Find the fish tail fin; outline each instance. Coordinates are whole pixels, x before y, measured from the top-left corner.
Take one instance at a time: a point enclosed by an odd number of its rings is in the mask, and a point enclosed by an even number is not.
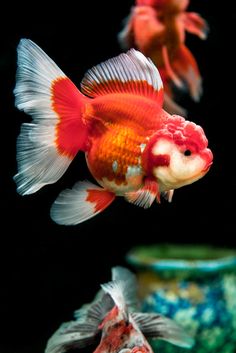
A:
[[[17,187],[17,191],[22,195],[34,193],[46,184],[50,184],[56,182],[64,173],[79,150],[85,150],[88,134],[88,124],[83,118],[83,112],[85,109],[85,105],[89,98],[85,97],[50,58],[33,41],[26,39],[22,39],[19,44],[17,49],[18,57],[18,65],[16,77],[16,85],[14,90],[16,107],[31,115],[32,119],[31,123],[23,123],[21,129],[17,142],[17,156],[18,172],[14,177]]]
[[[175,59],[172,64],[172,67],[177,76],[178,76],[187,88],[189,90],[190,94],[194,101],[199,101],[202,94],[202,81],[198,66],[196,61],[193,55],[185,45],[181,45]]]

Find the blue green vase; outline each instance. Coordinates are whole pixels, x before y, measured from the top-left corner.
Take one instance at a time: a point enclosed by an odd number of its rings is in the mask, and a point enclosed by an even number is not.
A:
[[[137,273],[143,312],[158,312],[174,320],[185,328],[188,333],[195,337],[196,341],[195,346],[191,349],[195,353],[236,353],[236,250],[222,249],[206,246],[184,245],[157,245],[138,247],[131,250],[127,255],[127,262],[135,268]],[[177,347],[163,341],[153,341],[151,343],[155,352],[168,353],[186,353],[185,349]]]

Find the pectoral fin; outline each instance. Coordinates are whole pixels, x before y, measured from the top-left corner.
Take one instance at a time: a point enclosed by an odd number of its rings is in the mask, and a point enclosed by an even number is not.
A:
[[[207,23],[198,13],[192,12],[188,12],[184,13],[184,22],[185,30],[191,33],[196,35],[200,38],[202,39],[206,39],[208,34],[209,28]]]
[[[160,198],[159,188],[157,183],[156,180],[154,180],[150,178],[145,178],[145,182],[143,187],[136,191],[127,192],[125,195],[126,200],[129,202],[141,207],[145,208],[149,208],[157,197],[158,201]]]
[[[172,202],[173,195],[174,193],[174,189],[170,189],[172,190],[169,190],[165,192],[162,193],[162,195],[169,203]]]

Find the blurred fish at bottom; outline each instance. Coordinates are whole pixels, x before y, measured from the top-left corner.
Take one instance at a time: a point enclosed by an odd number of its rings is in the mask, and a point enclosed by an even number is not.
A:
[[[202,128],[194,123],[176,115],[171,115],[162,109],[163,99],[163,84],[156,66],[140,52],[133,49],[98,65],[89,70],[82,81],[80,91],[47,55],[43,50],[30,40],[22,39],[18,47],[18,65],[15,90],[16,106],[32,116],[32,122],[22,124],[21,131],[17,141],[17,156],[18,172],[14,178],[17,185],[17,191],[22,195],[33,194],[45,185],[55,183],[65,172],[79,151],[84,152],[89,170],[100,187],[87,181],[77,182],[72,189],[65,190],[58,196],[51,209],[51,217],[57,224],[72,225],[78,224],[100,213],[112,203],[117,196],[122,196],[129,202],[145,208],[150,207],[154,201],[160,202],[161,195],[170,202],[175,189],[188,185],[202,178],[208,172],[214,156],[208,147],[208,141]]]
[[[187,12],[186,9],[189,4],[189,0],[136,0],[136,5],[131,9],[131,13],[125,21],[123,30],[119,33],[118,37],[121,47],[125,49],[135,47],[145,55],[151,58],[154,63],[158,68],[164,85],[165,95],[165,109],[170,113],[177,113],[185,116],[187,111],[177,104],[176,93],[185,91],[189,93],[194,101],[199,101],[202,94],[202,80],[197,62],[193,55],[185,44],[186,32],[196,35],[201,39],[206,39],[209,30],[207,22],[197,13],[193,12]]]
[[[72,349],[84,348],[93,343],[100,342],[94,352],[95,353],[152,353],[152,349],[147,340],[148,338],[164,340],[183,348],[191,348],[194,344],[194,339],[187,334],[182,328],[166,317],[153,313],[145,313],[137,312],[138,307],[137,292],[137,285],[135,275],[125,268],[117,266],[112,268],[112,281],[102,285],[100,290],[92,303],[85,305],[74,313],[75,319],[76,320],[62,324],[49,340],[47,344],[45,353],[62,353]]]

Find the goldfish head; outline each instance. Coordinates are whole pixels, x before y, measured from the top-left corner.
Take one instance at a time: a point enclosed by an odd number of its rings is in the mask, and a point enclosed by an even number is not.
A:
[[[166,191],[184,186],[192,183],[203,177],[207,172],[212,164],[213,156],[211,150],[207,148],[208,141],[202,128],[194,123],[190,122],[179,116],[175,115],[168,117],[166,122],[162,129],[160,130],[151,137],[144,151],[143,158],[144,169],[148,175],[154,176],[157,180],[161,191]]]

